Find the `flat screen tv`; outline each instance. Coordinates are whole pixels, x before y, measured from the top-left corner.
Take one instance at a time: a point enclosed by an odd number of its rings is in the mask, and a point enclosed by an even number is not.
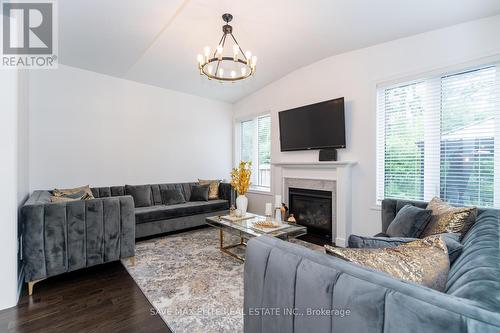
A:
[[[281,151],[289,151],[333,148],[345,148],[346,144],[345,135],[344,97],[336,99],[330,100],[279,112],[280,141]]]

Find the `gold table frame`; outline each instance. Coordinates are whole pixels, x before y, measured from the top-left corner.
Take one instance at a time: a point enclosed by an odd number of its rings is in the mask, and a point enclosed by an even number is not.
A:
[[[297,237],[307,233],[307,228],[301,225],[286,223],[290,227],[270,233],[261,233],[256,231],[247,225],[259,220],[265,220],[265,216],[260,216],[255,214],[247,213],[252,216],[252,218],[236,222],[230,222],[221,218],[221,216],[216,216],[206,217],[206,223],[211,226],[219,229],[219,245],[218,247],[221,252],[234,258],[241,262],[245,262],[245,258],[229,250],[242,246],[245,247],[249,239],[263,235],[271,236],[287,240],[291,237]],[[227,232],[233,236],[239,237],[240,241],[236,243],[225,245],[224,243],[225,237],[224,232]]]

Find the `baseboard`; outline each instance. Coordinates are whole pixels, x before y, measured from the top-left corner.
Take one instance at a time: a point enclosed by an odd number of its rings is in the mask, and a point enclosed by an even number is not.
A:
[[[335,245],[339,247],[346,247],[347,245],[346,239],[338,237],[335,240]]]

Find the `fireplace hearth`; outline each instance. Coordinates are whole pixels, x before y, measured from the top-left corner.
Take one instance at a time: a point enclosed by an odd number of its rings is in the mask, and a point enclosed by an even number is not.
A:
[[[308,234],[321,238],[329,242],[333,241],[332,240],[332,192],[330,191],[308,189],[289,187],[289,203],[290,213],[293,214],[296,219],[298,224],[306,226],[308,230]]]

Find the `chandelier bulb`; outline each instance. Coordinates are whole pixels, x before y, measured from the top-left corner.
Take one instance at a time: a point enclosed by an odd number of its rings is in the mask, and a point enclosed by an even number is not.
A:
[[[246,59],[247,63],[247,65],[250,61],[252,54],[250,51],[246,51],[245,54]]]
[[[223,77],[224,73],[224,72],[223,68],[219,68],[218,73],[219,77]]]
[[[200,54],[197,55],[197,60],[200,66],[203,64],[203,56]]]
[[[236,77],[236,73],[233,69],[231,72],[231,78],[235,78]]]

